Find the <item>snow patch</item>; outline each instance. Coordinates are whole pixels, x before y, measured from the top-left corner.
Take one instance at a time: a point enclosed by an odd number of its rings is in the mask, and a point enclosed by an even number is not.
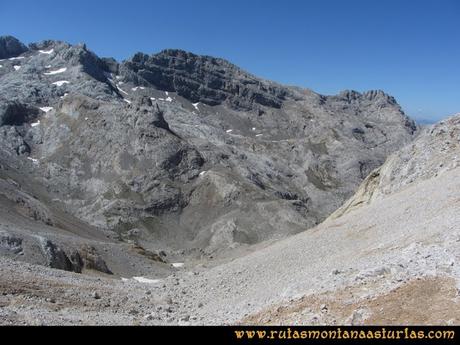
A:
[[[153,284],[159,283],[161,281],[158,279],[150,279],[143,277],[133,277],[132,279],[136,280],[137,281],[142,283]]]
[[[130,104],[133,103],[129,100],[125,99],[123,99],[126,103]]]
[[[153,97],[149,98],[153,101],[157,100]]]
[[[207,171],[203,171],[199,173],[199,176],[204,176],[202,175],[206,174]]]
[[[52,49],[47,51],[41,50],[39,50],[39,53],[44,54],[50,55],[51,54],[54,52],[54,49]]]
[[[21,67],[22,66],[14,65],[13,67],[16,71],[20,69]]]
[[[234,131],[231,129],[228,130],[226,130],[226,133],[230,133]]]
[[[179,268],[184,266],[184,263],[172,263],[172,266],[176,268]]]
[[[48,65],[44,67],[47,68],[47,69],[52,67],[52,65]]]
[[[46,113],[52,110],[54,108],[52,107],[39,107],[41,108],[38,108]]]
[[[40,124],[40,120],[36,121],[38,122],[32,123],[31,122],[31,127],[35,127],[39,125]]]
[[[199,110],[198,106],[199,104],[199,102],[195,103],[192,103],[193,107],[197,110]]]
[[[165,101],[172,102],[173,99],[171,97],[167,97],[165,100]]]
[[[62,68],[61,68],[57,70],[52,71],[44,73],[44,75],[53,75],[62,73],[66,71],[67,69],[68,68],[64,67]]]
[[[253,126],[252,131],[255,131],[257,129],[254,127]]]
[[[35,164],[38,164],[39,163],[38,159],[35,159],[31,157],[27,157],[27,159],[31,161]]]
[[[263,135],[263,134],[257,134],[256,137],[264,136]]]
[[[65,80],[60,80],[62,81],[57,81],[52,83],[53,85],[62,86],[62,85],[70,83],[69,81]]]
[[[119,91],[127,95],[128,95],[128,93],[122,89],[117,85],[118,86],[116,86]]]
[[[13,57],[8,59],[11,61],[23,59],[25,58],[23,57]]]
[[[140,88],[138,87],[134,87],[133,86],[132,91],[136,91]]]
[[[169,94],[169,92],[167,91],[165,91],[165,95],[168,96]]]
[[[4,66],[0,65],[0,69],[1,68]]]
[[[114,77],[118,80],[122,79],[122,77],[118,75],[117,75]]]

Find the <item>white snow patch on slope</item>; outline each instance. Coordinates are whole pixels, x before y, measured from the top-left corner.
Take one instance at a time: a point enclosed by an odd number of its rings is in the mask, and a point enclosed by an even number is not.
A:
[[[49,65],[45,66],[45,68],[51,68],[52,66],[53,65]]]
[[[252,127],[252,131],[255,131],[257,129],[254,127]]]
[[[165,91],[166,96],[170,95],[169,94],[169,92],[167,91]]]
[[[173,99],[171,97],[167,97],[165,100],[165,101],[172,102]]]
[[[20,69],[21,67],[22,66],[14,65],[13,67],[16,71]]]
[[[69,81],[65,80],[60,80],[62,81],[57,81],[52,83],[53,85],[62,86],[62,85],[70,83]]]
[[[195,103],[192,103],[193,107],[197,110],[199,110],[198,106],[199,104],[199,102]]]
[[[39,107],[41,108],[38,108],[46,113],[52,110],[54,108],[52,107]]]
[[[264,136],[263,135],[263,134],[257,134],[256,137]]]
[[[48,72],[43,73],[46,75],[53,75],[62,73],[66,71],[68,69],[65,67],[61,68],[60,69]]]
[[[33,163],[38,164],[39,160],[38,162],[38,159],[35,159],[31,157],[27,157],[27,159],[33,162]]]
[[[130,104],[133,103],[129,100],[125,99],[123,99],[126,103]]]
[[[118,86],[116,86],[119,91],[127,95],[128,95],[128,93],[122,89],[117,85]]]
[[[4,66],[0,65],[0,69],[1,68]]]
[[[199,176],[203,176],[207,171],[203,171],[199,173]]]
[[[161,281],[158,279],[150,279],[143,277],[133,277],[132,279],[136,280],[137,281],[142,283],[153,284],[159,283]]]
[[[234,130],[230,129],[225,131],[227,132],[225,133],[230,133]]]
[[[25,58],[23,57],[13,57],[8,59],[11,61],[23,59]]]
[[[184,266],[184,263],[172,263],[172,266],[176,268],[179,268]]]
[[[40,124],[40,120],[39,120],[36,122],[31,124],[32,127],[35,127],[39,125]]]
[[[39,50],[39,53],[44,54],[50,55],[51,54],[54,52],[54,49],[52,49],[47,51],[41,50]]]

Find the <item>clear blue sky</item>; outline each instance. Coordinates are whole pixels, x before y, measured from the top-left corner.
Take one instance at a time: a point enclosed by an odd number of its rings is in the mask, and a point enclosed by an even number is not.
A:
[[[460,111],[460,0],[381,0],[315,0],[286,0],[282,1],[256,0],[211,0],[113,1],[83,0],[75,1],[23,0],[19,1],[4,1],[1,6],[0,19],[0,34],[11,34],[28,43],[49,38],[63,40],[73,43],[84,42],[99,55],[124,59],[139,51],[151,53],[167,48],[179,48],[202,54],[225,58],[254,74],[283,83],[307,87],[324,94],[334,94],[343,89],[365,90],[370,89],[382,89],[395,96],[408,114],[419,119],[437,119]]]

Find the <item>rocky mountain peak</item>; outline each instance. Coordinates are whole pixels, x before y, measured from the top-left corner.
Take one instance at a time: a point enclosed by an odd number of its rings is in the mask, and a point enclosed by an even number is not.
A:
[[[12,36],[0,36],[0,59],[5,59],[15,57],[27,51],[29,51],[28,50],[27,46],[26,46],[16,38]]]
[[[124,62],[122,68],[130,80],[141,85],[150,85],[159,89],[177,93],[193,102],[200,102],[212,106],[226,103],[236,109],[252,110],[255,105],[259,105],[280,108],[283,101],[288,94],[288,90],[274,83],[259,79],[223,59],[198,55],[181,50],[173,49],[166,49],[157,54],[149,55],[137,52],[131,59]]]

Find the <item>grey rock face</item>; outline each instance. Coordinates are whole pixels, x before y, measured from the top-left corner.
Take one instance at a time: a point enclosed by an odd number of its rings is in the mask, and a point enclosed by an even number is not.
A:
[[[19,237],[8,233],[4,231],[0,231],[0,249],[6,250],[15,254],[19,254],[23,251],[22,244],[23,239]]]
[[[11,36],[0,36],[0,59],[5,59],[15,57],[27,51],[28,49],[24,44],[17,39]]]
[[[13,101],[11,102],[7,100],[0,100],[0,126],[20,126],[35,119],[39,113],[39,109],[28,105]]]
[[[83,45],[72,46],[63,42],[45,41],[31,45],[29,50],[21,55],[22,59],[2,62],[0,70],[0,161],[14,165],[46,191],[46,200],[38,200],[43,205],[57,199],[61,208],[84,221],[123,238],[133,229],[140,230],[135,242],[153,252],[168,249],[211,254],[300,232],[320,222],[335,210],[350,196],[369,173],[382,164],[389,154],[412,140],[418,128],[402,111],[394,98],[381,91],[364,92],[345,91],[335,96],[323,96],[308,90],[284,86],[257,78],[224,60],[175,50],[167,50],[155,55],[136,54],[133,58],[120,64],[112,59],[98,57]]]
[[[69,271],[73,271],[74,269],[72,263],[69,259],[64,251],[59,247],[49,240],[44,238],[40,238],[40,244],[44,255],[47,261],[48,267]],[[80,268],[76,268],[77,272]]]
[[[369,203],[382,197],[402,190],[417,182],[430,179],[446,173],[460,166],[460,158],[459,154],[460,148],[460,115],[456,115],[424,129],[412,143],[390,155],[384,164],[367,176],[355,194],[340,208],[331,216],[334,218],[343,215],[353,209]]]
[[[151,85],[159,89],[177,93],[193,102],[200,102],[210,105],[217,105],[225,103],[237,109],[242,108],[248,110],[253,108],[253,104],[257,104],[276,108],[280,108],[288,90],[273,83],[259,79],[247,73],[225,60],[206,56],[200,56],[180,50],[165,50],[159,53],[150,56],[140,53],[136,54],[129,60],[123,63],[121,67],[122,74],[126,74],[127,78],[140,85]]]

